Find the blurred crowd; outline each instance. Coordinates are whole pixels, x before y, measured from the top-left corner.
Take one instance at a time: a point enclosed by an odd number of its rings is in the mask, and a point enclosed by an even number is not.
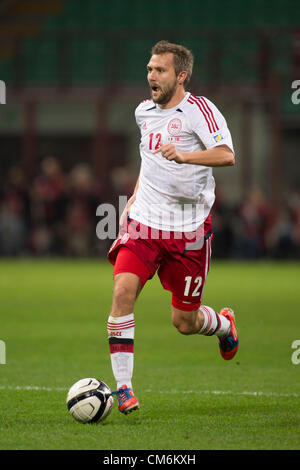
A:
[[[0,187],[0,256],[75,256],[88,257],[94,255],[105,255],[113,240],[99,240],[96,235],[96,226],[100,219],[96,214],[97,207],[104,202],[117,206],[117,190],[128,197],[132,194],[135,183],[130,172],[125,168],[117,168],[111,171],[110,181],[106,183],[105,191],[97,179],[90,165],[83,163],[77,164],[69,171],[63,170],[58,159],[53,156],[47,156],[41,161],[37,174],[29,181],[23,168],[17,165],[9,168]]]
[[[214,256],[220,258],[245,259],[256,259],[260,258],[271,259],[300,259],[300,192],[291,190],[285,197],[280,208],[271,205],[264,194],[260,189],[252,189],[243,200],[235,204],[228,204],[224,195],[216,193],[216,201],[213,210],[213,225],[215,237],[214,244]]]
[[[9,169],[3,180],[0,193],[0,256],[66,256],[87,257],[96,255],[104,256],[113,240],[98,240],[96,233],[96,226],[99,220],[96,214],[97,207],[102,203],[118,204],[118,195],[130,196],[133,192],[136,176],[126,168],[114,168],[110,174],[110,180],[104,191],[99,184],[92,168],[86,164],[78,164],[67,172],[62,169],[57,158],[50,155],[41,161],[37,175],[29,182],[21,166],[14,166]],[[284,259],[300,259],[300,192],[294,191],[288,194],[281,211],[275,211],[260,190],[256,189],[249,193],[245,199],[236,204],[228,203],[224,194],[217,193],[213,213],[213,226],[215,238],[213,250],[214,258],[249,259],[267,258]]]

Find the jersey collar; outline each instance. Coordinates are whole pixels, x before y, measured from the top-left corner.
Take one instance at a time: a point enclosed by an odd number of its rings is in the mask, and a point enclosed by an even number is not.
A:
[[[152,106],[145,111],[149,111],[155,109],[156,109],[157,112],[164,114],[168,114],[173,112],[176,111],[182,112],[182,107],[188,99],[189,98],[191,94],[190,92],[186,92],[185,96],[181,102],[174,107],[172,108],[162,109],[155,103],[154,102],[154,106]]]

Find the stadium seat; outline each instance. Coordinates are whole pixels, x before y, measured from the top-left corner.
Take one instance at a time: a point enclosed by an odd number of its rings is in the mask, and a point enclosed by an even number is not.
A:
[[[71,85],[104,85],[108,83],[117,82],[127,85],[145,84],[146,66],[151,48],[158,39],[165,39],[184,44],[194,52],[195,60],[193,80],[202,85],[214,82],[224,84],[258,84],[261,78],[258,66],[260,62],[261,44],[260,33],[265,30],[272,32],[269,37],[272,53],[270,57],[270,69],[287,82],[292,76],[291,33],[288,29],[273,33],[274,25],[295,27],[297,23],[296,16],[288,15],[289,9],[284,10],[275,2],[271,9],[268,1],[256,0],[245,2],[234,0],[225,3],[220,0],[217,2],[207,1],[205,8],[200,8],[198,0],[189,0],[183,4],[179,0],[167,1],[153,0],[149,9],[145,10],[144,2],[133,0],[130,5],[122,0],[116,0],[104,3],[97,0],[90,0],[83,5],[81,0],[74,0],[70,2],[64,2],[63,7],[53,14],[40,17],[40,32],[30,37],[24,37],[21,43],[20,56],[15,56],[15,50],[11,43],[7,49],[5,42],[0,43],[0,75],[3,80],[12,82],[21,81],[23,85],[50,85],[57,86],[62,80]],[[66,56],[61,56],[61,36],[67,37],[64,45]],[[24,76],[15,76],[21,72]]]

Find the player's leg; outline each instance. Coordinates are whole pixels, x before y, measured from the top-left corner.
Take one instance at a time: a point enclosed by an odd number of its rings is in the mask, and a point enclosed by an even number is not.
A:
[[[145,266],[137,256],[127,248],[121,248],[117,257],[114,270],[114,287],[111,311],[107,323],[107,327],[112,368],[117,384],[117,390],[115,393],[117,397],[120,411],[126,414],[139,407],[139,403],[132,390],[132,381],[134,357],[134,332],[135,328],[134,313],[134,305],[139,293],[149,276],[149,272]]]
[[[220,352],[223,358],[228,360],[233,358],[237,351],[239,343],[235,323],[234,311],[228,308],[224,308],[218,313],[214,311],[211,307],[205,306],[199,306],[199,308],[189,311],[179,309],[172,305],[172,320],[173,324],[181,334],[189,335],[194,334],[201,334],[207,336],[211,336],[215,335],[218,336]],[[178,298],[177,302],[177,306],[180,307],[180,302]],[[182,307],[185,308],[184,304]]]
[[[119,272],[116,274],[114,274],[114,284],[112,300],[112,305],[110,315],[114,317],[119,317],[128,315],[132,313],[134,306],[136,300],[141,289],[141,283],[140,278],[136,274],[129,272]],[[118,269],[118,261],[116,266]]]
[[[173,295],[172,300],[172,322],[181,334],[188,335],[200,333],[207,336],[216,335],[219,337],[227,336],[230,331],[230,321],[223,315],[216,312],[210,307],[206,306],[202,306],[196,303],[195,302],[193,310],[193,304],[189,304],[189,308],[184,305],[186,304],[178,299]]]
[[[172,323],[181,334],[185,335],[189,335],[198,333],[201,329],[204,323],[204,319],[202,313],[198,307],[190,311],[183,310],[179,308],[177,308],[172,305],[171,307],[172,315]]]
[[[172,292],[172,322],[179,332],[186,335],[195,334],[200,334],[208,336],[216,335],[218,337],[220,352],[224,359],[231,359],[236,353],[238,346],[238,341],[236,332],[234,314],[229,308],[223,309],[218,313],[213,308],[201,304],[202,297],[206,280],[208,273],[210,264],[212,241],[213,237],[209,226],[206,230],[201,244],[201,238],[197,244],[192,245],[195,249],[187,249],[184,238],[170,241],[172,248],[172,255],[165,260],[158,273],[161,281],[164,287]]]
[[[132,273],[120,273],[114,276],[114,285],[112,306],[107,325],[111,363],[113,372],[116,382],[117,391],[115,393],[118,400],[119,410],[125,414],[139,407],[138,400],[134,396],[132,388],[132,381],[134,358],[134,332],[135,328],[134,313],[134,306],[140,287],[140,280],[138,276]]]

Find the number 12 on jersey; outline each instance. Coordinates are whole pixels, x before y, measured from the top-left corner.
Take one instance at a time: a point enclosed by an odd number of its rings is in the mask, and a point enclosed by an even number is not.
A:
[[[149,149],[152,150],[156,150],[160,147],[161,143],[161,139],[162,137],[161,133],[157,133],[154,137],[154,133],[151,133],[149,136]],[[153,147],[154,144],[154,149]]]

